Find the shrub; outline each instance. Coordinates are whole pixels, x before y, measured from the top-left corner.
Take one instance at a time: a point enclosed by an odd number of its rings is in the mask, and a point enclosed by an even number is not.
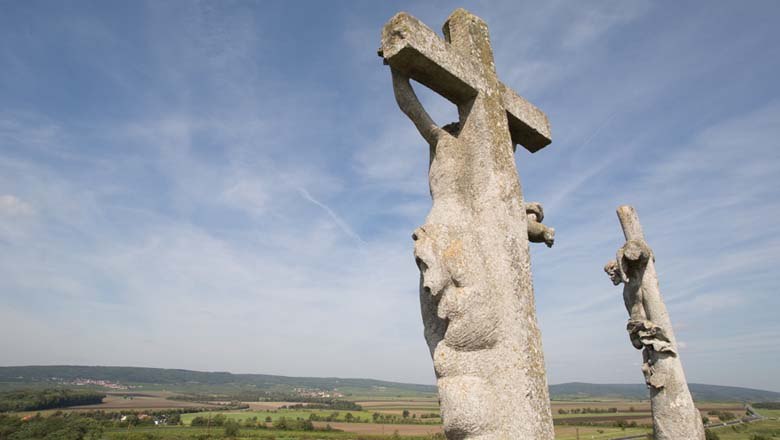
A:
[[[239,433],[239,423],[236,421],[231,419],[224,422],[225,432],[225,437],[237,437]]]

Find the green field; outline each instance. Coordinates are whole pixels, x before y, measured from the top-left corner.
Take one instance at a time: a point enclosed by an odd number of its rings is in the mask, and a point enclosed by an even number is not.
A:
[[[780,421],[776,420],[764,420],[762,421],[730,427],[718,428],[713,430],[721,440],[752,440],[758,438],[755,436],[762,436],[766,439],[776,440],[780,440]]]
[[[762,416],[771,418],[780,419],[780,409],[767,409],[755,408],[756,411]]]

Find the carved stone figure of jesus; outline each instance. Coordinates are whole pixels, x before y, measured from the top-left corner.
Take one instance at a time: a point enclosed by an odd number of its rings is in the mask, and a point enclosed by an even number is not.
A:
[[[634,207],[622,206],[617,210],[626,241],[617,253],[616,259],[608,262],[604,269],[614,285],[623,284],[623,298],[629,317],[626,328],[633,346],[642,351],[643,364],[642,371],[650,392],[653,423],[655,440],[704,440],[704,430],[699,412],[695,407],[689,391],[678,352],[671,321],[662,298],[656,273],[654,253],[645,241],[643,232]]]
[[[458,8],[444,23],[444,40],[418,20],[405,13],[396,14],[383,28],[379,54],[390,67],[396,101],[429,145],[429,183],[433,204],[424,224],[413,232],[415,260],[420,271],[420,300],[425,335],[437,379],[445,435],[451,440],[552,440],[554,436],[540,334],[536,319],[530,266],[529,241],[553,245],[554,231],[543,224],[542,205],[524,203],[514,158],[514,147],[519,144],[534,153],[550,143],[549,123],[544,113],[497,80],[486,22],[466,11]],[[441,127],[432,120],[415,95],[410,78],[442,95],[458,107],[458,121]]]
[[[501,299],[491,286],[489,273],[485,273],[489,263],[480,246],[480,236],[467,224],[472,207],[462,190],[468,168],[464,162],[464,150],[469,148],[458,139],[461,124],[457,122],[441,127],[437,126],[420,103],[407,78],[392,69],[394,92],[400,108],[412,121],[429,145],[429,181],[433,205],[425,225],[414,231],[415,259],[421,273],[420,300],[426,340],[433,358],[445,420],[445,428],[450,438],[500,438],[500,418],[496,417],[504,409],[497,405],[501,391],[492,383],[503,378],[499,370],[501,353],[509,348],[506,343],[496,347],[506,335],[502,334]],[[554,230],[542,224],[543,214],[541,205],[532,202],[526,206],[528,240],[553,245]]]

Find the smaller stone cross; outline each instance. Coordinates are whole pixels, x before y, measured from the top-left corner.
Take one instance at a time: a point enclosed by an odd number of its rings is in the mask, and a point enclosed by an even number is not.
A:
[[[636,210],[630,206],[620,206],[617,213],[627,242],[617,251],[617,258],[607,263],[604,269],[615,285],[624,284],[623,298],[630,317],[627,326],[632,346],[643,351],[643,372],[650,392],[653,423],[655,440],[704,440],[704,430],[700,413],[695,407],[687,385],[670,319],[660,291],[655,266],[655,256],[645,240]]]

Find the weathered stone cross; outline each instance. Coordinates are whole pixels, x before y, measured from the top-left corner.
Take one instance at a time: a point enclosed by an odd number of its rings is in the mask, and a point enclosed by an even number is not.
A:
[[[606,265],[605,270],[615,285],[624,284],[623,297],[629,316],[627,328],[633,347],[642,350],[643,358],[642,370],[650,392],[654,440],[705,440],[705,431],[700,413],[696,407],[689,390],[680,358],[677,344],[670,318],[661,294],[655,266],[655,255],[646,242],[637,212],[633,207],[626,205],[618,208],[617,212],[626,241],[617,254],[617,258]]]
[[[484,21],[462,9],[458,9],[448,19],[443,28],[447,42],[443,41],[435,32],[415,18],[405,13],[398,13],[383,29],[381,54],[391,67],[406,77],[413,79],[438,93],[460,107],[467,106],[479,95],[498,95],[492,111],[505,113],[513,145],[520,144],[533,153],[548,145],[551,141],[550,125],[546,116],[543,112],[497,79],[487,26]]]
[[[519,143],[533,153],[550,143],[550,128],[545,114],[497,80],[487,26],[481,19],[460,8],[451,14],[444,26],[445,41],[415,18],[400,12],[384,26],[380,54],[391,68],[396,99],[402,111],[410,118],[430,146],[429,182],[433,205],[424,225],[414,232],[416,260],[421,273],[420,298],[426,339],[434,362],[445,432],[448,439],[497,440],[550,440],[554,437],[540,333],[537,325],[529,253],[529,240],[553,245],[553,230],[541,224],[543,214],[540,204],[524,204],[514,159],[514,146]],[[459,123],[438,127],[419,102],[409,82],[410,77],[437,92],[458,106]]]

